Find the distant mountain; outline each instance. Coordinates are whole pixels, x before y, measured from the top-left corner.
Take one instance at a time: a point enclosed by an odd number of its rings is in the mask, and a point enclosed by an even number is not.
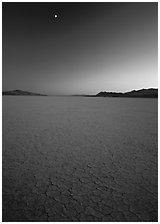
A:
[[[62,95],[65,96],[72,96],[89,97],[128,97],[145,98],[158,98],[158,89],[151,88],[149,89],[145,89],[135,90],[128,92],[123,93],[119,92],[100,92],[96,95],[81,95],[83,94],[77,95],[79,94],[71,95]],[[47,95],[25,91],[19,90],[15,90],[11,91],[4,91],[3,90],[2,95],[7,95],[28,96],[47,96]]]
[[[103,91],[105,92],[100,92],[96,95],[94,96],[99,97],[122,97],[123,95],[123,93],[117,92],[119,93],[113,92],[107,92]]]
[[[21,96],[19,95],[30,96],[45,96],[47,95],[36,93],[26,91],[18,90],[14,90],[12,91],[4,91],[3,90],[2,95],[16,95],[19,96],[17,95]]]
[[[158,98],[158,89],[151,88],[149,89],[145,89],[135,90],[128,92],[123,93],[109,92],[101,92],[96,95],[96,97],[132,97],[147,98]]]

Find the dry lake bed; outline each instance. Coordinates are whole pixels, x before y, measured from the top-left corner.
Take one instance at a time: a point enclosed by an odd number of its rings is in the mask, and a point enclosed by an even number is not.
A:
[[[38,221],[107,221],[158,221],[158,116],[158,99],[116,98],[59,97],[25,96],[3,96],[3,154],[3,177],[2,181],[3,187],[3,221],[26,221],[31,222]]]

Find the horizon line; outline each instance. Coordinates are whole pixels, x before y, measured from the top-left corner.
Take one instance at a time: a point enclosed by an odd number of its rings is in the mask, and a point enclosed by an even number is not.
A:
[[[19,89],[9,90],[2,90],[2,94],[4,92],[19,91],[34,93],[43,94],[50,96],[81,96],[85,95],[92,96],[98,95],[97,94],[102,92],[105,93],[115,93],[119,94],[123,93],[122,94],[134,91],[144,90],[155,89],[159,90],[158,89],[158,87],[154,88],[156,87],[150,87],[148,88],[133,89],[131,90],[122,92],[120,91],[108,91],[104,90],[96,92],[95,94],[85,93],[45,93],[41,91],[35,92],[30,91],[26,90]]]

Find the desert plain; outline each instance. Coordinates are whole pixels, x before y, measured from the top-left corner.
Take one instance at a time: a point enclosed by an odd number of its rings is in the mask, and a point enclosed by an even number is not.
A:
[[[2,147],[3,177],[2,181],[3,189],[2,208],[3,206],[3,221],[11,222],[14,221],[28,222],[41,221],[97,221],[116,221],[138,221],[158,221],[158,99],[128,98],[104,98],[70,97],[20,96],[3,96],[2,108],[3,112],[3,143]]]

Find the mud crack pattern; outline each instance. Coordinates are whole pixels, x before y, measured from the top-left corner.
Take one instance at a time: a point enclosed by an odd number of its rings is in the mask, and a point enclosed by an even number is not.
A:
[[[149,108],[145,101],[141,101],[137,107],[137,110],[131,113],[131,103],[129,103],[128,109],[120,108],[118,115],[113,109],[115,103],[110,100],[107,106],[103,108],[102,102],[97,104],[91,99],[84,99],[75,105],[72,101],[67,104],[45,101],[46,106],[43,110],[44,102],[39,102],[35,105],[29,106],[31,103],[29,99],[25,97],[25,103],[16,98],[14,102],[8,97],[3,106],[3,208],[3,220],[8,222],[13,221],[29,222],[40,221],[73,221],[96,222],[100,221],[107,222],[111,221],[131,222],[147,221],[149,222],[158,220],[158,206],[157,197],[158,197],[157,180],[157,113],[155,101],[151,101],[152,106]],[[133,100],[133,101],[132,110],[138,102]],[[84,111],[85,106],[89,104]],[[102,110],[99,110],[101,104]],[[20,107],[19,104],[24,105]]]

